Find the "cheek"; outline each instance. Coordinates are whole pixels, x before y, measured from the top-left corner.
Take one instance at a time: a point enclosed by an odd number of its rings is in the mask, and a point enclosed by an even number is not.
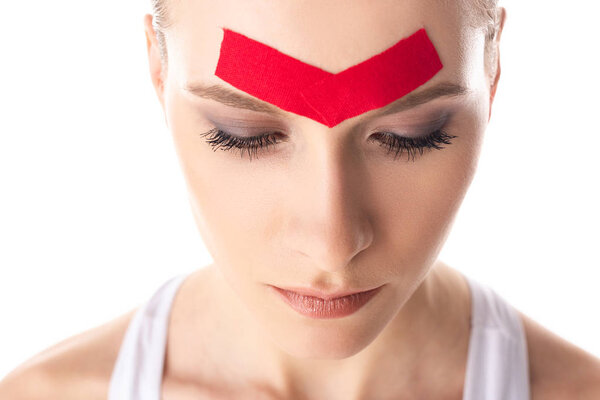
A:
[[[195,219],[205,243],[216,264],[220,266],[230,282],[237,286],[234,281],[247,282],[260,281],[256,273],[260,270],[254,267],[254,260],[264,260],[269,258],[264,254],[269,248],[259,228],[269,219],[272,206],[265,204],[265,198],[268,194],[261,190],[261,178],[251,174],[243,173],[249,168],[241,169],[228,166],[226,162],[212,163],[210,155],[203,159],[199,159],[194,163],[189,163],[185,169]]]
[[[380,223],[378,228],[385,243],[380,244],[388,250],[391,260],[398,260],[397,264],[402,271],[395,271],[403,275],[408,274],[411,268],[420,269],[430,266],[437,258],[475,173],[481,145],[482,132],[481,126],[476,123],[462,124],[461,133],[456,130],[449,132],[459,136],[443,150],[434,150],[425,157],[409,166],[407,164],[387,172],[381,170],[376,175],[374,192],[378,195],[373,197],[374,209]]]
[[[214,260],[233,286],[242,291],[241,286],[259,282],[274,282],[273,276],[275,272],[271,266],[280,264],[276,259],[276,254],[282,246],[276,243],[282,236],[283,217],[289,216],[291,211],[285,208],[286,201],[298,194],[288,172],[280,161],[269,162],[266,156],[250,162],[246,154],[241,159],[238,149],[226,152],[219,149],[213,150],[200,135],[213,127],[195,117],[195,112],[185,101],[174,95],[170,99],[168,110],[169,125],[189,194],[194,217],[203,241]]]
[[[213,127],[200,122],[194,109],[178,96],[174,95],[169,97],[167,112],[169,129],[172,133],[175,147],[187,187],[194,217],[203,241],[217,265],[228,266],[243,265],[239,260],[256,251],[252,238],[256,236],[254,228],[259,220],[264,217],[264,211],[255,205],[261,192],[252,186],[257,182],[255,176],[245,173],[251,168],[240,168],[241,161],[217,148],[216,153],[200,135]],[[229,165],[229,161],[238,165]],[[252,271],[248,267],[244,271]]]

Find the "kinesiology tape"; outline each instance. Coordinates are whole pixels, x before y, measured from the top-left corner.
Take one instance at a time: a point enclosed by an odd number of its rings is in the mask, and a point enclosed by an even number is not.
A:
[[[334,74],[294,58],[260,42],[226,28],[222,28],[224,33],[215,75],[240,90],[289,112],[304,116],[330,127],[334,126],[345,120],[374,109],[382,107],[414,90],[431,79],[443,66],[439,57],[424,28],[420,29],[407,38],[402,39],[384,51],[346,69]]]

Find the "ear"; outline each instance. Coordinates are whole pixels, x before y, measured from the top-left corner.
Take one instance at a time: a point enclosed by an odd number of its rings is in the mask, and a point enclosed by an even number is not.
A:
[[[152,23],[153,17],[150,13],[149,14],[144,15],[144,26],[147,48],[149,63],[149,68],[152,82],[162,107],[164,112],[164,77],[159,48],[158,40]]]
[[[499,11],[500,15],[499,20],[499,27],[496,38],[494,43],[496,55],[496,63],[495,74],[493,82],[490,89],[490,101],[488,121],[491,118],[492,106],[495,96],[498,84],[499,79],[501,74],[500,51],[499,44],[502,32],[506,18],[506,10],[504,7],[500,7]]]

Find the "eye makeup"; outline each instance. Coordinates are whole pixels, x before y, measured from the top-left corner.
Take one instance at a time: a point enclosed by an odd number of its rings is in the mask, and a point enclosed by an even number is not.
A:
[[[377,132],[368,139],[370,141],[375,141],[388,150],[388,154],[394,152],[394,161],[406,151],[409,160],[411,157],[414,163],[417,152],[422,156],[426,150],[435,149],[440,150],[445,148],[441,144],[451,144],[451,140],[457,137],[449,134],[441,129],[437,129],[424,136],[412,137],[401,136],[391,132]],[[263,152],[270,146],[275,146],[279,143],[284,140],[279,132],[265,132],[255,136],[249,136],[243,137],[233,135],[219,128],[214,128],[199,135],[207,138],[206,141],[215,151],[219,148],[226,151],[239,150],[242,159],[246,150],[251,162],[253,154],[256,157],[259,151]]]
[[[403,118],[401,122],[396,122],[401,119],[391,117],[380,120],[374,128],[369,128],[366,124],[360,123],[354,130],[365,130],[371,133],[366,141],[376,143],[387,150],[388,155],[392,154],[395,161],[406,152],[407,160],[415,162],[418,155],[423,156],[426,151],[444,149],[444,145],[450,145],[456,136],[449,134],[444,128],[451,116],[448,110],[432,114],[436,117],[422,118]],[[245,119],[225,117],[219,118],[209,117],[208,119],[213,127],[209,130],[199,134],[214,151],[218,149],[234,153],[238,152],[242,159],[246,153],[250,161],[255,158],[278,146],[282,142],[287,141],[286,128],[278,128],[281,123],[250,121]],[[399,128],[407,125],[411,128]],[[416,123],[420,120],[428,122]]]

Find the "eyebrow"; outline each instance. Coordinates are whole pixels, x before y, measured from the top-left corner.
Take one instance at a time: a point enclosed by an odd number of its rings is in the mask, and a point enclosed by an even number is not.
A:
[[[208,85],[201,83],[192,83],[184,86],[184,89],[192,94],[202,98],[211,99],[228,106],[274,115],[284,116],[284,111],[268,103],[249,96],[239,94],[236,92],[218,84]]]
[[[286,116],[283,110],[268,103],[253,97],[239,94],[237,92],[218,84],[208,85],[201,83],[192,83],[184,86],[184,90],[198,97],[214,100],[228,106],[264,113],[276,116]],[[413,91],[398,99],[376,110],[371,117],[379,117],[407,110],[441,97],[452,97],[463,96],[471,92],[471,90],[461,85],[449,82],[443,82],[434,86],[417,91]]]

